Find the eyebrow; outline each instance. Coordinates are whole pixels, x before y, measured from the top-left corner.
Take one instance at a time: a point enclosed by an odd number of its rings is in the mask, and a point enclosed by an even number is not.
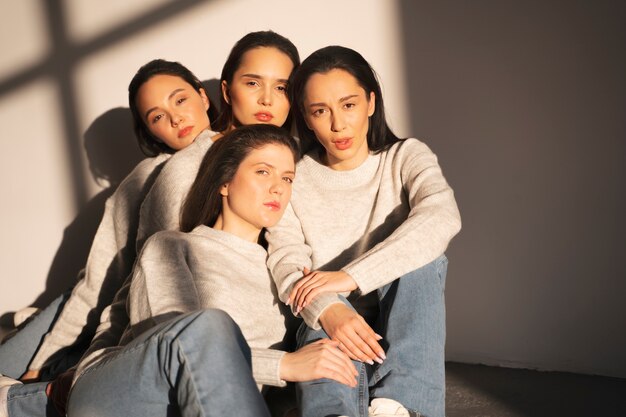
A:
[[[350,95],[340,98],[339,101],[341,103],[356,97],[360,97],[359,96],[358,94],[353,94],[351,95]],[[325,106],[327,104],[323,102],[316,102],[318,103],[313,103],[309,104],[309,107],[321,106]]]
[[[276,170],[276,167],[271,164],[270,164],[266,162],[259,162],[255,164],[252,166],[264,165],[273,169]],[[291,170],[283,172],[286,174],[291,174],[295,175],[295,171],[292,171]]]
[[[242,73],[241,78],[247,77],[249,78],[260,79],[258,80],[265,78],[260,75],[251,73],[247,73],[249,74],[243,74]],[[286,79],[277,79],[278,82],[287,83],[288,83],[288,80]]]
[[[185,88],[180,88],[173,90],[169,95],[167,99],[168,100],[169,100],[178,93],[185,90],[183,89]],[[158,108],[158,105],[147,110],[144,117],[147,118],[150,113]]]

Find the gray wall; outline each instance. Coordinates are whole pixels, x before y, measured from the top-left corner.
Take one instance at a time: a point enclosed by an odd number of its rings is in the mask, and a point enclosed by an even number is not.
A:
[[[438,154],[447,177],[455,190],[465,226],[449,250],[450,266],[447,285],[448,327],[448,359],[463,361],[626,376],[626,267],[623,261],[626,232],[626,8],[625,2],[505,1],[440,2],[434,1],[401,1],[412,129],[415,135],[425,138]]]

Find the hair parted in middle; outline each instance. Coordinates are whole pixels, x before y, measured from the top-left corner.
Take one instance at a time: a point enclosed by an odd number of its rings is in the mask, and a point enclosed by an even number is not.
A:
[[[235,72],[240,68],[244,54],[253,49],[264,47],[275,48],[286,55],[290,59],[293,65],[292,75],[300,63],[300,59],[298,51],[296,47],[290,40],[283,36],[270,30],[248,33],[238,41],[233,47],[223,67],[220,80],[220,84],[224,82],[231,86]],[[212,127],[214,131],[221,132],[227,131],[234,123],[232,108],[222,95],[220,95],[220,113]],[[288,130],[291,123],[291,117],[288,117],[284,125]]]
[[[313,131],[308,128],[304,116],[304,93],[308,80],[315,74],[319,73],[324,74],[336,69],[345,71],[354,77],[359,85],[364,89],[368,100],[371,92],[375,95],[375,112],[370,118],[369,128],[367,134],[367,141],[369,150],[375,153],[388,149],[392,144],[400,140],[389,127],[386,119],[381,88],[374,70],[361,54],[352,49],[340,46],[327,46],[316,51],[306,58],[292,76],[289,91],[298,134],[304,152],[314,149],[322,149],[321,145],[317,140]]]

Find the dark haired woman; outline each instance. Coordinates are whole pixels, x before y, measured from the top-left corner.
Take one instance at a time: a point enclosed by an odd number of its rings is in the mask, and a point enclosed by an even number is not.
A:
[[[297,49],[288,39],[272,31],[250,32],[240,39],[233,47],[223,67],[221,75],[221,87],[222,91],[220,115],[212,126],[214,130],[223,134],[239,126],[257,123],[263,123],[290,128],[289,114],[290,104],[287,93],[288,82],[293,71],[300,63]],[[180,221],[180,212],[183,201],[197,173],[201,161],[212,141],[204,140],[196,143],[170,160],[159,176],[142,207],[142,220],[138,234],[139,248],[147,238],[160,230],[178,230]]]
[[[158,59],[147,63],[138,70],[129,85],[129,105],[133,118],[135,132],[142,152],[150,157],[141,162],[123,181],[106,203],[104,215],[93,241],[85,269],[81,272],[81,278],[69,296],[60,297],[0,348],[0,372],[13,378],[21,377],[26,381],[49,381],[76,363],[91,340],[103,310],[109,304],[131,271],[136,257],[135,243],[139,220],[140,206],[164,163],[176,152],[190,145],[196,138],[211,137],[214,133],[210,131],[210,102],[199,79],[180,63]],[[28,415],[35,401],[22,402],[20,392],[28,391],[31,400],[35,398],[34,392],[40,392],[42,411],[47,400],[43,391],[34,386],[15,385],[0,393],[0,398],[16,398],[9,402],[9,415]],[[29,408],[21,409],[22,403]]]
[[[460,217],[453,193],[443,176],[436,157],[426,145],[416,139],[399,140],[386,124],[381,91],[372,68],[360,54],[348,48],[332,46],[315,52],[304,61],[294,76],[293,93],[299,138],[311,149],[298,164],[298,181],[294,188],[291,203],[282,220],[266,234],[270,254],[268,263],[282,299],[304,318],[305,324],[299,333],[299,346],[327,337],[340,343],[340,348],[351,357],[360,373],[359,389],[325,380],[297,384],[302,416],[367,415],[373,416],[410,415],[444,416],[444,376],[445,311],[443,297],[447,260],[443,254],[452,237],[461,229]]]
[[[68,416],[150,416],[172,414],[187,416],[245,416],[256,417],[269,415],[258,388],[261,384],[284,385],[286,380],[303,380],[327,377],[354,386],[356,372],[348,357],[336,348],[336,342],[320,341],[294,353],[286,353],[280,350],[285,333],[284,318],[280,311],[274,285],[265,264],[267,253],[259,243],[262,229],[278,222],[288,202],[295,173],[296,144],[287,132],[272,125],[253,125],[233,130],[208,150],[184,207],[182,218],[182,231],[162,231],[152,236],[146,243],[136,265],[128,299],[130,326],[125,333],[121,346],[96,358],[77,379],[70,396]]]

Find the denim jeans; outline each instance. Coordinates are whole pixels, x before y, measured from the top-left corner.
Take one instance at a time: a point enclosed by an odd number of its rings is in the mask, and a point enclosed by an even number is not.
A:
[[[0,345],[0,373],[13,378],[18,378],[25,373],[30,363],[38,349],[44,337],[52,327],[70,294],[69,291],[56,299],[49,305],[29,321],[24,327],[20,329],[8,340],[4,343]]]
[[[386,351],[386,359],[380,366],[376,362],[373,366],[357,361],[353,362],[359,374],[357,388],[352,388],[328,379],[324,379],[296,384],[298,399],[303,417],[334,416],[367,417],[370,398],[389,398],[398,401],[405,407],[428,417],[445,417],[445,365],[444,361],[445,333],[445,315],[444,292],[447,269],[447,258],[443,255],[434,261],[397,279],[391,283],[377,290],[379,301],[379,315],[373,329],[383,337],[381,343]],[[329,336],[322,330],[316,331],[303,324],[298,332],[298,347]]]
[[[71,391],[68,406],[68,416],[165,416],[247,416],[254,417],[269,416],[265,403],[252,376],[250,350],[239,328],[227,314],[220,310],[209,309],[179,316],[145,332],[122,349],[87,370],[78,378]]]

